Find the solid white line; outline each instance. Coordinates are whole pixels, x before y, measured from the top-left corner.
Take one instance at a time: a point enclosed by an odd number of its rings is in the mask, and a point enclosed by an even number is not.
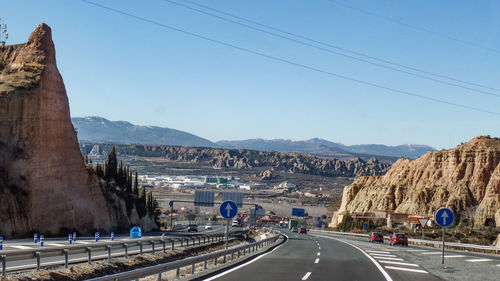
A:
[[[484,259],[472,259],[466,260],[464,261],[471,262],[481,262],[492,261],[492,259],[482,258]]]
[[[265,253],[245,263],[235,267],[216,275],[206,279],[203,280],[205,281],[210,281],[216,279],[220,277],[228,274],[243,267],[256,261],[269,254],[273,252],[285,244],[286,243],[283,243],[275,248],[271,251],[267,253]],[[283,235],[287,237],[287,242],[288,240],[288,236],[284,234]]]
[[[389,266],[385,266],[385,268],[390,269],[405,271],[421,273],[428,273],[427,271],[423,270],[416,269],[404,268]]]
[[[423,252],[420,254],[427,255],[435,255],[442,254],[442,252]]]
[[[392,264],[398,265],[409,266],[419,267],[419,265],[418,264],[406,263],[400,262],[390,261],[386,261],[380,260],[379,262],[383,263]]]
[[[307,280],[308,278],[311,274],[311,272],[307,272],[303,277],[301,280]]]
[[[376,258],[378,260],[390,260],[399,261],[403,261],[403,259],[402,258],[398,258],[384,257],[378,257],[374,256],[374,258]]]
[[[319,252],[318,251],[317,256],[320,256],[321,253]]]
[[[355,248],[361,252],[373,262],[382,274],[386,279],[386,281],[393,281],[393,280],[380,264],[372,257],[369,255],[363,250],[357,246],[348,242],[344,241],[331,237],[321,235],[313,234],[320,237],[321,237],[335,240],[346,244],[351,246]]]
[[[18,245],[14,245],[12,246],[8,246],[11,247],[19,249],[33,249],[33,247]]]
[[[320,259],[318,258],[317,257],[314,263],[317,264],[318,263]]]

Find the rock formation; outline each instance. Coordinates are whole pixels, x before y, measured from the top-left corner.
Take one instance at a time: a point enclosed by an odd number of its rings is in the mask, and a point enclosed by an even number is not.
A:
[[[479,227],[486,225],[500,227],[500,139],[483,136],[479,136],[464,144],[460,145],[454,149],[428,152],[418,159],[414,160],[402,159],[398,160],[384,176],[374,176],[360,177],[352,184],[345,187],[341,206],[332,219],[332,226],[336,226],[341,220],[346,211],[351,212],[368,212],[378,210],[390,210],[400,213],[406,213],[432,215],[439,207],[449,207],[458,215],[457,219],[463,223]]]
[[[380,162],[373,158],[367,161],[360,158],[356,158],[349,160],[316,157],[309,154],[289,153],[259,151],[243,149],[226,149],[195,147],[187,147],[160,145],[116,145],[117,152],[122,154],[152,157],[164,157],[170,160],[206,165],[216,168],[241,169],[251,169],[257,167],[271,167],[278,171],[285,171],[291,173],[298,173],[334,177],[340,176],[345,177],[354,177],[366,175],[380,175],[385,173],[390,168],[390,164]],[[90,150],[94,150],[96,144],[90,143],[86,143],[81,146],[82,151]],[[112,145],[106,144],[98,144],[103,151],[110,151]]]
[[[23,236],[35,232],[47,234],[58,234],[70,230],[75,230],[82,234],[96,230],[107,231],[128,226],[132,223],[141,223],[136,210],[127,210],[123,200],[101,187],[96,176],[84,164],[79,148],[76,134],[70,119],[69,105],[63,81],[56,65],[55,50],[51,35],[51,29],[45,24],[40,24],[31,35],[27,43],[16,45],[0,47],[0,236]]]

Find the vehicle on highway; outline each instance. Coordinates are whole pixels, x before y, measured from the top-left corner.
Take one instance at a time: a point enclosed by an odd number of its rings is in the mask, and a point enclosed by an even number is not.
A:
[[[296,227],[292,227],[291,230],[291,232],[298,232],[298,228]]]
[[[206,224],[205,226],[205,230],[212,230],[213,228],[211,224]]]
[[[242,225],[241,221],[237,220],[233,220],[232,223],[232,227],[241,227]]]
[[[390,245],[392,245],[392,246],[397,244],[401,244],[403,246],[408,246],[408,236],[404,233],[393,233],[390,240]]]
[[[378,232],[372,232],[369,237],[369,242],[375,242],[384,243],[384,238],[382,233]]]
[[[298,231],[298,233],[308,234],[307,233],[307,229],[304,227],[300,227]]]
[[[190,232],[197,232],[198,230],[198,226],[194,224],[190,224],[189,226],[188,224],[187,231]]]

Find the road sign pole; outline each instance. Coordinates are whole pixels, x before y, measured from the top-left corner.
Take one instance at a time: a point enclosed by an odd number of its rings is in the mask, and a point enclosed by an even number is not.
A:
[[[229,231],[230,223],[230,219],[227,219],[227,223],[226,228],[225,237],[226,239],[225,248],[228,249],[228,243]]]
[[[424,240],[424,227],[421,227],[422,233],[422,240]]]
[[[445,227],[442,227],[442,264],[444,264],[444,260],[445,248]]]

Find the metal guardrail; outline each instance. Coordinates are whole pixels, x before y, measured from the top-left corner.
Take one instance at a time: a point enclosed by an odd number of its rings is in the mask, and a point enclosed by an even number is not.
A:
[[[125,241],[102,241],[89,244],[70,244],[62,246],[50,246],[30,249],[8,250],[4,250],[0,251],[0,262],[2,270],[2,275],[5,276],[7,271],[6,265],[8,261],[15,261],[31,259],[36,259],[36,269],[39,270],[41,266],[41,262],[42,258],[58,256],[64,256],[64,262],[59,262],[67,268],[69,263],[69,255],[87,253],[88,255],[87,261],[89,264],[93,261],[92,252],[103,251],[107,251],[109,261],[113,256],[112,251],[118,249],[124,249],[124,255],[127,259],[129,255],[128,248],[139,246],[139,255],[143,254],[143,245],[151,245],[151,250],[147,252],[155,253],[156,249],[156,245],[160,244],[162,252],[166,252],[167,244],[174,251],[176,244],[182,247],[186,247],[222,241],[225,237],[225,233],[196,234],[182,237],[169,238],[160,236],[151,238],[142,238]],[[249,229],[236,231],[230,231],[230,235],[233,236],[246,233]]]
[[[215,252],[166,263],[139,269],[91,279],[88,280],[93,281],[105,281],[112,280],[116,281],[121,280],[138,280],[138,279],[156,275],[158,280],[162,281],[162,273],[173,270],[176,270],[177,279],[180,275],[180,268],[191,266],[191,274],[195,274],[195,265],[203,263],[203,268],[205,271],[208,267],[208,261],[213,260],[215,265],[217,265],[217,260],[221,257],[223,257],[223,263],[227,263],[227,256],[231,256],[231,260],[233,260],[235,255],[239,258],[250,254],[255,254],[258,250],[274,244],[282,235],[275,233],[276,235],[257,242],[232,248],[221,250]]]
[[[480,245],[452,242],[446,242],[445,249],[459,250],[466,251],[487,253],[500,254],[500,247]],[[409,238],[408,241],[409,244],[432,247],[437,248],[442,248],[442,242],[440,241],[426,240]],[[310,230],[316,232],[330,233],[340,235],[355,237],[359,237],[368,238],[370,234],[366,234],[343,232],[334,231],[316,230]],[[391,238],[385,237],[384,238],[385,241],[389,242]]]

